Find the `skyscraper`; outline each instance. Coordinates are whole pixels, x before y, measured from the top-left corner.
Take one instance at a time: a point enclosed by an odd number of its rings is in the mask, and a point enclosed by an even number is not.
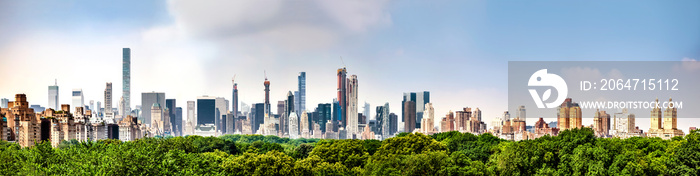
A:
[[[348,108],[347,115],[347,125],[345,128],[347,132],[347,139],[353,139],[353,135],[359,136],[358,121],[358,84],[357,75],[351,75],[347,83],[347,90],[348,94],[347,99],[347,110]]]
[[[180,129],[180,127],[178,127],[177,117],[176,110],[177,112],[176,99],[166,99],[165,107],[166,107],[168,111],[163,113],[168,113],[170,118],[170,121],[165,123],[170,123],[173,132],[173,136],[174,134],[178,134],[180,133],[174,130],[176,129]]]
[[[291,114],[296,114],[294,111],[295,98],[291,91],[289,91],[287,95],[287,98],[284,103],[285,105],[284,110],[284,114],[285,119],[291,117]],[[293,124],[297,126],[298,126],[298,121],[293,121],[289,119],[283,124],[282,120],[280,120],[280,130],[282,134],[287,133],[291,134],[290,130],[291,128],[292,123],[297,123],[297,124]],[[298,120],[298,118],[295,119]]]
[[[216,98],[215,99],[215,104],[216,108],[215,113],[216,117],[215,121],[215,125],[216,125],[218,130],[222,132],[224,132],[225,128],[224,116],[228,113],[228,100],[224,100],[226,99],[222,97],[218,97]]]
[[[332,119],[331,103],[321,103],[319,105],[318,103],[317,111],[319,116],[315,122],[316,123],[320,125],[320,128],[322,132],[326,132],[326,125],[328,121]]]
[[[299,120],[296,114],[297,113],[291,113],[288,118],[289,118],[289,123],[288,121],[289,127],[289,138],[294,139],[299,138],[299,126],[298,122]]]
[[[130,113],[131,110],[130,105],[130,48],[123,48],[123,85],[122,83],[123,89],[123,95],[122,95],[124,99],[122,107],[124,114],[121,115],[125,117]],[[146,106],[149,107],[151,106]]]
[[[395,123],[397,122],[392,122],[389,116],[389,106],[388,102],[383,106],[377,106],[376,108],[377,118],[381,126],[381,130],[382,138],[384,139],[388,138],[391,134],[393,134],[391,131],[391,123]]]
[[[578,128],[579,128],[583,127],[582,122],[582,116],[581,109],[578,104],[579,103],[574,103],[571,98],[567,98],[560,106],[558,112],[558,127],[559,127],[561,131],[569,129]]]
[[[176,127],[173,127],[173,131],[175,131],[177,136],[184,136],[182,132],[184,131],[183,128],[182,122],[184,121],[182,120],[183,114],[183,109],[180,107],[176,107],[175,113],[175,117],[172,117],[171,115],[171,119],[174,118],[176,119],[174,124],[172,124]]]
[[[165,99],[165,93],[159,92],[143,92],[141,97],[142,99],[142,104],[141,102],[142,110],[142,117],[140,117],[140,120],[146,124],[150,124],[151,120],[151,114],[150,110],[154,103],[158,103],[160,105],[164,105],[166,104]]]
[[[299,93],[298,98],[298,104],[297,106],[299,107],[300,111],[306,110],[306,73],[304,72],[300,72],[298,78],[298,89]]]
[[[197,110],[196,114],[197,118],[197,125],[214,125],[216,121],[217,116],[216,115],[216,98],[207,96],[197,97]]]
[[[187,101],[187,114],[186,125],[186,130],[185,130],[187,135],[190,135],[194,133],[194,129],[197,124],[197,120],[195,114],[195,101]]]
[[[371,115],[370,114],[370,108],[371,108],[369,103],[365,102],[364,105],[363,110],[364,108],[363,113],[366,117],[367,115],[367,120],[365,121],[369,122],[369,119]]]
[[[266,115],[270,116],[271,114],[270,103],[269,98],[269,94],[270,88],[269,90],[270,84],[270,80],[269,82],[266,76],[265,78],[264,84],[265,90],[264,88],[265,93],[264,106],[264,111],[265,115]]]
[[[238,119],[238,110],[239,112],[238,103],[238,94],[237,83],[234,82],[233,85],[232,102],[232,107],[231,112],[232,110],[234,119]]]
[[[517,110],[517,114],[516,118],[523,120],[526,120],[526,111],[525,106],[521,106],[523,105],[519,106]]]
[[[252,132],[255,133],[260,129],[261,125],[265,123],[264,119],[265,115],[265,104],[263,103],[255,103],[257,104],[253,104],[253,106],[251,110],[252,121],[251,125],[252,129]]]
[[[412,101],[404,101],[403,105],[404,131],[405,132],[411,133],[416,127],[416,121],[415,123],[416,117],[416,110],[415,105],[416,103]]]
[[[339,113],[339,117],[338,117],[342,123],[341,126],[344,127],[347,125],[347,88],[346,83],[347,85],[347,71],[345,67],[344,67],[337,70],[337,84],[338,90],[337,88],[338,96],[337,101],[338,101],[340,109]]]
[[[73,89],[72,92],[72,106],[75,107],[84,107],[84,98],[83,94],[82,89]]]
[[[104,93],[104,104],[105,102],[104,115],[105,119],[113,119],[114,117],[114,115],[112,109],[112,83],[107,81],[106,86]],[[148,112],[150,115],[150,108]],[[150,105],[147,107],[151,107]],[[149,117],[149,121],[150,123],[150,119]]]
[[[423,112],[425,107],[425,103],[429,103],[430,101],[430,94],[427,90],[422,92],[414,92],[404,93],[402,104],[407,101],[413,101],[416,107],[415,108],[415,113],[414,117],[416,118],[416,123],[415,128],[421,128],[421,127],[420,123],[423,117]],[[407,114],[404,114],[404,108],[402,105],[402,116],[407,116]],[[402,121],[405,121],[405,118],[402,118]]]
[[[5,98],[1,98],[3,99],[0,99],[0,108],[8,108],[9,99]]]
[[[59,105],[59,88],[57,85],[57,81],[55,81],[55,85],[51,86],[48,87],[49,103],[48,102],[49,107],[47,107],[55,110],[57,110],[60,108]]]

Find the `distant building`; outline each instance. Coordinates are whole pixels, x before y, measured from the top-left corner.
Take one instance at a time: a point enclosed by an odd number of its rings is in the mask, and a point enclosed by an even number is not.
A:
[[[225,125],[226,123],[224,117],[228,112],[228,100],[222,97],[218,97],[216,98],[215,99],[215,116],[216,114],[215,123],[216,127],[219,134],[224,134],[225,132]]]
[[[140,119],[143,123],[148,124],[152,121],[151,116],[152,113],[150,111],[152,106],[156,103],[160,105],[164,105],[166,104],[165,99],[165,93],[159,92],[143,92],[141,95],[142,100],[141,102],[142,110]]]
[[[261,125],[265,123],[264,121],[265,117],[265,112],[264,114],[265,108],[265,104],[263,103],[255,103],[257,104],[253,104],[253,106],[250,113],[251,113],[251,117],[252,121],[251,122],[252,132],[255,133],[259,130]]]
[[[339,106],[338,118],[341,122],[341,126],[344,127],[347,125],[347,101],[348,103],[347,96],[347,71],[345,67],[344,67],[337,70],[337,87],[338,85],[337,91],[338,95],[337,99]]]
[[[561,105],[558,109],[557,118],[559,129],[563,131],[564,130],[570,129],[579,128],[583,127],[582,122],[582,118],[581,109],[578,104],[579,103],[574,103],[571,98],[567,98]]]
[[[131,51],[130,48],[123,48],[123,57],[122,64],[123,68],[122,70],[123,76],[122,74],[123,82],[122,84],[123,88],[123,95],[122,93],[123,100],[123,104],[119,104],[124,112],[123,114],[120,114],[125,117],[127,116],[130,111],[131,113],[130,100],[130,55]],[[147,106],[145,107],[149,107],[151,106]]]
[[[184,130],[186,135],[193,135],[194,133],[194,128],[196,127],[197,123],[195,113],[195,101],[187,101],[187,117],[185,126]]]
[[[296,95],[296,97],[298,101],[295,101],[294,107],[298,107],[298,109],[297,113],[299,114],[304,110],[306,110],[306,72],[300,72],[298,78],[298,95]]]
[[[432,105],[432,103],[427,103],[425,104],[424,113],[424,117],[422,120],[421,124],[423,125],[421,129],[420,127],[420,132],[424,134],[430,135],[435,133],[434,128],[434,108]],[[364,133],[363,136],[364,138]]]
[[[396,124],[396,120],[392,122],[389,116],[389,103],[385,103],[385,105],[383,106],[377,106],[376,109],[377,119],[379,124],[381,128],[381,134],[383,139],[385,139],[392,135],[393,133],[391,130],[391,125],[392,123]]]
[[[119,123],[119,139],[123,141],[132,141],[138,139],[143,136],[142,135],[140,129],[140,123],[138,123],[138,119],[135,117],[131,116],[127,116],[123,118],[122,118],[120,122]]]
[[[629,113],[627,109],[622,109],[621,112],[614,113],[614,119],[612,119],[612,124],[611,129],[609,133],[612,137],[623,138],[636,137],[640,137],[644,134],[636,128],[635,119],[636,119],[635,114]]]
[[[345,128],[347,132],[347,139],[353,139],[360,135],[358,127],[358,81],[356,75],[351,75],[347,82],[347,109],[347,124]]]
[[[114,118],[114,114],[112,106],[112,83],[107,81],[106,86],[104,93],[104,101],[105,105],[104,110],[104,118],[107,119],[112,119]]]
[[[402,119],[401,121],[405,123],[405,117],[410,115],[411,116],[416,118],[416,119],[412,121],[415,122],[415,128],[421,128],[421,123],[420,125],[421,120],[423,117],[423,115],[425,104],[430,102],[430,95],[429,91],[424,91],[422,92],[408,92],[403,94],[403,98],[402,105],[406,102],[409,101],[413,101],[415,105],[414,109],[416,110],[414,111],[410,111],[415,114],[413,115],[409,114],[405,114],[405,108],[406,107],[402,106]]]
[[[75,107],[84,107],[84,96],[82,90],[83,89],[73,89],[72,92],[72,106]]]
[[[402,106],[404,117],[403,115],[404,127],[404,132],[408,132],[410,133],[414,131],[416,127],[416,106],[414,101],[404,101]]]
[[[647,133],[649,137],[659,137],[663,139],[670,139],[677,136],[684,136],[684,131],[677,129],[677,108],[675,107],[671,98],[669,98],[668,105],[669,107],[662,112],[658,106],[654,108],[651,112],[651,127]],[[658,103],[658,99],[656,99],[656,104],[660,106],[662,105]],[[663,113],[663,119],[661,118]]]
[[[59,105],[59,86],[57,86],[57,81],[55,81],[55,85],[51,86],[48,87],[48,100],[49,100],[48,104],[48,108],[50,108],[56,110],[60,108]],[[4,108],[8,108],[6,105]],[[7,100],[6,98],[5,100]]]
[[[215,134],[211,136],[216,136],[216,126],[215,124],[217,116],[216,115],[216,101],[214,97],[202,96],[197,98],[197,109],[196,114],[197,118],[197,125],[195,128],[195,132],[196,134],[199,128],[199,133],[204,133],[208,135],[213,132]],[[215,130],[212,132],[209,130]]]
[[[169,123],[173,126],[172,127],[173,136],[178,136],[179,132],[175,131],[175,129],[180,129],[178,126],[178,121],[176,112],[177,110],[176,103],[176,99],[166,99],[166,102],[165,107],[167,107],[168,112],[163,112],[169,114],[170,120],[168,123]],[[180,121],[181,123],[181,118]]]
[[[296,122],[299,120],[296,114],[297,113],[290,113],[290,116],[288,117],[289,123],[289,138],[294,139],[296,139],[300,137],[299,132],[299,124]]]
[[[601,111],[597,110],[594,116],[593,130],[594,130],[596,136],[601,137],[609,137],[610,125],[610,115],[605,112],[607,111]]]

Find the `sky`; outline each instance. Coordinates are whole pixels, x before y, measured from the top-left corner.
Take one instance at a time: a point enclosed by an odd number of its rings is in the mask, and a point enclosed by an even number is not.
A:
[[[140,104],[141,92],[165,92],[167,98],[176,98],[180,107],[202,95],[230,98],[234,74],[239,87],[239,99],[247,104],[258,103],[264,100],[263,83],[266,72],[271,84],[271,103],[285,99],[286,93],[297,89],[297,74],[303,71],[307,73],[307,110],[319,103],[330,103],[336,95],[336,69],[346,66],[349,75],[357,75],[359,84],[359,103],[370,103],[373,118],[375,107],[388,102],[392,113],[400,114],[403,92],[430,91],[437,118],[442,118],[449,110],[456,111],[464,107],[479,108],[486,123],[508,110],[508,61],[669,61],[696,60],[700,58],[700,1],[690,1],[406,1],[327,1],[319,0],[297,1],[138,1],[134,0],[120,1],[28,1],[0,1],[0,98],[13,98],[16,93],[26,93],[30,104],[48,105],[48,86],[57,81],[60,88],[60,104],[71,104],[70,91],[75,88],[83,89],[86,100],[104,101],[105,82],[113,82],[115,101],[121,94],[121,52],[124,47],[131,48],[131,86],[132,106]],[[639,128],[648,129],[648,119],[638,119]]]

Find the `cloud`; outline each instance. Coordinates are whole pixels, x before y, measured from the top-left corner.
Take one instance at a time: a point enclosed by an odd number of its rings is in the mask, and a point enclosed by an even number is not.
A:
[[[694,59],[688,58],[684,58],[680,61],[684,62],[682,64],[682,68],[686,70],[691,72],[700,70],[700,62]]]
[[[390,25],[391,21],[389,13],[385,9],[387,1],[324,1],[320,0],[304,1],[227,1],[223,0],[217,1],[195,1],[173,0],[168,2],[168,9],[177,26],[185,31],[189,37],[218,40],[225,44],[270,45],[291,51],[321,49],[338,44],[343,38],[362,34],[374,28]]]

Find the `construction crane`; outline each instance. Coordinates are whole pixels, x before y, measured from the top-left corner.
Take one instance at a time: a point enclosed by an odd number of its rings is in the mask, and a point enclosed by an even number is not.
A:
[[[235,79],[236,75],[235,73],[233,79],[232,77],[232,81],[235,85]]]
[[[344,68],[346,67],[346,66],[342,58],[342,56],[340,56],[341,62],[342,63]]]

